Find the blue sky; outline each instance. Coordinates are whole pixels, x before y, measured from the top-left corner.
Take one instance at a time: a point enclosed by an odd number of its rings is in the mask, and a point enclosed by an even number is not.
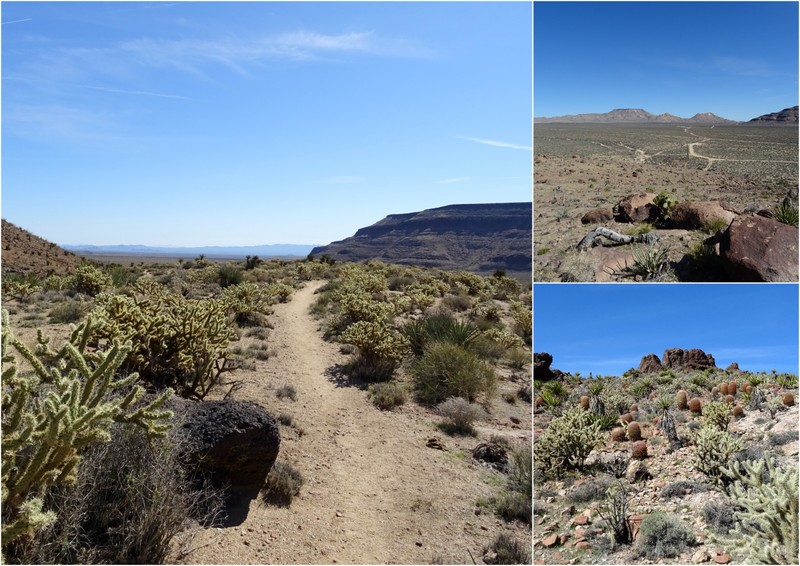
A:
[[[258,3],[254,2],[150,3],[53,3],[2,2],[2,214],[5,219],[59,244],[242,245],[277,243],[323,244],[347,237],[388,215],[459,203],[531,201],[531,3]]]
[[[743,370],[798,372],[798,286],[785,284],[538,284],[534,294],[534,351],[553,354],[553,367],[571,373],[579,371],[584,375],[620,375],[630,368],[637,368],[642,356],[653,353],[661,358],[666,348],[699,348],[714,356],[717,366],[724,368],[735,360]]]
[[[701,112],[712,112],[728,119],[746,120],[798,104],[798,2],[686,2],[536,2],[534,8],[534,114],[538,117],[609,111],[616,108],[641,108],[656,114],[668,112],[685,118]]]

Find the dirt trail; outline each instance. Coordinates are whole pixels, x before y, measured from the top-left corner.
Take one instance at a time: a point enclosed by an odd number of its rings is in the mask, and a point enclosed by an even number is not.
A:
[[[288,304],[277,305],[270,319],[275,327],[268,341],[276,354],[247,377],[248,383],[236,398],[258,401],[274,414],[290,413],[305,434],[298,434],[295,428],[282,427],[280,459],[292,464],[306,479],[300,494],[288,509],[268,506],[259,499],[251,502],[248,517],[237,527],[198,530],[184,546],[196,549],[178,560],[185,563],[425,563],[437,558],[450,562],[470,562],[469,552],[476,556],[491,537],[484,531],[497,530],[497,518],[475,515],[475,498],[489,494],[485,472],[454,451],[440,451],[426,447],[426,440],[437,432],[424,410],[409,403],[394,412],[381,412],[369,402],[366,391],[350,384],[334,370],[345,358],[334,344],[323,341],[308,310],[314,299],[314,293],[324,282],[308,283]],[[297,402],[276,400],[273,388],[292,383],[297,392]],[[447,437],[445,443],[451,445],[457,442]]]

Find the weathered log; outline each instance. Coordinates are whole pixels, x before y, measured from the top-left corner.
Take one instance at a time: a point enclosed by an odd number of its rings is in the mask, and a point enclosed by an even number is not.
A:
[[[653,233],[648,233],[631,236],[624,235],[604,227],[598,226],[589,232],[576,246],[579,249],[586,249],[599,245],[603,245],[602,238],[606,238],[620,245],[636,243],[644,243],[649,244],[657,242],[659,239],[658,235]]]

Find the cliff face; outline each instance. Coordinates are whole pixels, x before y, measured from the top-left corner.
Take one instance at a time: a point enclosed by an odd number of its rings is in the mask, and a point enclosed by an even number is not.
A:
[[[486,273],[501,269],[512,272],[530,275],[532,266],[532,203],[501,203],[486,204],[453,205],[407,214],[393,214],[372,225],[358,230],[354,236],[312,250],[313,256],[327,255],[334,259],[350,261],[378,260],[391,263]]]

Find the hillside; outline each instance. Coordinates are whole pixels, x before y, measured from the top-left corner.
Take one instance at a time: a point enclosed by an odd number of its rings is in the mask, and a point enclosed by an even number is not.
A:
[[[51,273],[62,274],[71,270],[80,265],[81,260],[77,255],[35,235],[3,219],[1,236],[2,248],[2,272],[23,273],[35,273],[39,275],[46,275]]]
[[[735,122],[718,116],[709,112],[696,114],[688,119],[665,113],[656,115],[641,109],[615,109],[606,113],[591,113],[550,117],[535,118],[534,123],[655,123],[678,124],[734,124]]]
[[[358,230],[354,236],[312,250],[312,256],[327,255],[334,259],[350,261],[379,260],[390,263],[486,273],[501,269],[511,272],[530,274],[532,263],[531,243],[532,239],[532,203],[497,203],[483,204],[453,205],[405,214],[393,214],[372,225]]]
[[[778,112],[767,114],[751,119],[748,123],[780,124],[798,124],[798,106],[784,109]]]

